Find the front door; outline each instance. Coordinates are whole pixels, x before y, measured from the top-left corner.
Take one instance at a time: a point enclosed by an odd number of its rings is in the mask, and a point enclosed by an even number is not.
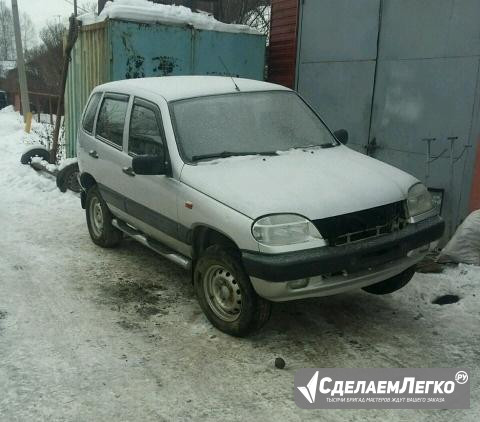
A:
[[[179,237],[176,200],[179,182],[168,175],[137,175],[131,170],[132,158],[139,155],[164,156],[168,162],[168,150],[166,144],[161,113],[158,105],[136,97],[133,101],[128,122],[128,139],[126,147],[128,155],[128,168],[124,170],[122,191],[126,198],[126,211],[130,223],[150,236],[175,249],[182,250],[185,245]]]

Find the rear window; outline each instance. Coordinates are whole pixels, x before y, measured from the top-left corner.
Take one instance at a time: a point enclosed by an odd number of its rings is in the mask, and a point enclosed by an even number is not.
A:
[[[93,131],[95,117],[98,105],[101,98],[101,93],[95,93],[91,98],[89,102],[85,112],[84,117],[82,124],[84,130],[90,133],[94,132]]]
[[[106,140],[121,148],[123,144],[123,139],[124,127],[128,102],[128,97],[115,96],[114,98],[106,97],[103,101],[99,114],[96,129],[96,134]]]

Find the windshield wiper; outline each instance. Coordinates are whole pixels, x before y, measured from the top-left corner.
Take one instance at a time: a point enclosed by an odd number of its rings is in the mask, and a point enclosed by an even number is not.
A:
[[[295,147],[292,149],[299,149],[316,148],[320,148],[325,149],[334,147],[338,146],[338,144],[332,143],[326,143],[324,144],[315,144],[304,146]]]
[[[192,161],[197,161],[207,159],[221,158],[225,158],[239,156],[261,155],[264,156],[272,156],[279,155],[275,152],[238,152],[222,151],[224,152],[205,154],[192,156]]]

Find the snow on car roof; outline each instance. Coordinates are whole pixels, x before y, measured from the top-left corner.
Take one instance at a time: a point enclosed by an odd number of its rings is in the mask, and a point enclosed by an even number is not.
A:
[[[140,95],[141,92],[160,95],[168,101],[173,101],[181,99],[212,95],[228,94],[237,92],[235,85],[230,77],[214,76],[168,76],[166,77],[156,77],[133,79],[111,82],[98,86],[94,91],[102,91],[122,93],[136,95]],[[289,90],[288,88],[275,84],[254,80],[238,78],[232,78],[242,92],[281,90]]]
[[[190,25],[198,29],[226,32],[256,34],[254,35],[263,35],[248,25],[228,24],[217,21],[214,17],[204,12],[195,13],[185,6],[157,4],[144,0],[115,0],[114,2],[108,1],[101,13],[97,16],[93,13],[89,13],[79,16],[78,19],[82,21],[83,25],[88,25],[104,21],[108,18],[146,23],[154,23],[181,24]]]

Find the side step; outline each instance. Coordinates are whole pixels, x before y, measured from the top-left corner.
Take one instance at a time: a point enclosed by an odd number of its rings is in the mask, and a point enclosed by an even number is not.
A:
[[[187,270],[191,270],[191,259],[184,256],[175,252],[168,247],[152,239],[147,238],[144,234],[121,221],[114,219],[112,221],[112,225],[124,233],[128,236],[154,251],[163,257],[173,262],[178,265]]]

